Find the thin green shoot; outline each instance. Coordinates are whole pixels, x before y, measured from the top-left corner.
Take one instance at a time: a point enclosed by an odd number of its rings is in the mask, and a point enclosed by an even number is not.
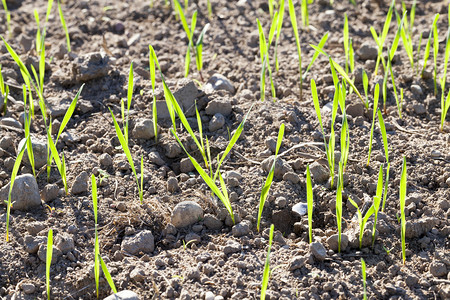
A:
[[[309,17],[308,6],[308,2],[311,0],[302,0],[301,7],[301,15],[302,19],[303,27],[308,28],[309,26]]]
[[[308,225],[309,241],[310,245],[312,242],[312,230],[313,200],[313,194],[311,176],[310,171],[309,164],[307,165],[306,178],[307,176],[306,181],[307,201],[308,221]]]
[[[405,264],[406,260],[406,227],[405,210],[406,196],[407,180],[407,176],[406,157],[403,157],[403,162],[400,182],[400,186],[399,199],[400,203],[401,223],[401,240],[402,254],[403,264]]]
[[[2,4],[6,14],[7,28],[8,34],[10,37],[12,32],[11,29],[11,15],[9,10],[8,9],[7,5],[6,0],[2,0]]]
[[[429,58],[431,46],[431,37],[434,36],[434,32],[437,25],[437,21],[438,21],[440,15],[438,14],[436,14],[431,28],[429,33],[428,40],[426,44],[423,61],[422,65],[423,65],[421,73],[421,76],[424,77],[424,73],[426,69],[428,60]]]
[[[47,299],[49,300],[51,291],[50,288],[50,270],[52,258],[53,250],[53,230],[49,229],[47,240],[46,259],[46,285]]]
[[[366,100],[365,102],[365,106],[368,107],[369,98],[368,95],[369,87],[369,83],[368,76],[365,70],[363,70],[362,79],[363,83],[363,87],[365,95]]]
[[[363,258],[361,258],[361,269],[363,281],[363,299],[366,300],[367,298],[366,280],[366,264]]]
[[[92,173],[91,180],[92,198],[93,202],[94,222],[95,237],[94,252],[94,275],[95,279],[96,291],[97,299],[99,296],[99,281],[100,273],[99,252],[98,228],[98,222],[97,213],[98,209],[97,190],[97,185],[95,176]]]
[[[268,2],[269,14],[271,19],[273,18],[274,8],[274,0],[268,0]]]
[[[275,63],[276,72],[280,71],[279,70],[278,50],[279,38],[280,38],[283,21],[284,16],[285,4],[285,0],[280,0],[280,7],[278,15],[276,32],[275,45],[274,51]]]
[[[387,163],[386,174],[385,182],[384,186],[383,201],[382,208],[382,212],[384,212],[385,208],[386,201],[389,187],[388,185],[389,181],[389,175],[390,167],[390,163]]]
[[[302,80],[305,80],[307,75],[313,64],[317,58],[319,56],[320,52],[316,50],[313,55],[312,59],[310,63],[306,69],[302,76]],[[329,34],[329,32],[326,32],[319,42],[320,43],[316,46],[322,50],[328,38]]]
[[[342,224],[342,206],[343,198],[342,194],[343,190],[343,181],[340,179],[343,178],[343,165],[341,160],[339,163],[339,174],[338,179],[339,177],[338,184],[336,198],[336,218],[338,230],[338,251],[340,254],[341,250],[341,244]]]
[[[359,247],[361,250],[362,246],[362,241],[364,233],[365,226],[370,216],[374,214],[375,209],[373,205],[370,207],[364,216],[363,218],[362,213],[357,204],[349,197],[348,199],[353,206],[357,209],[357,213],[359,226]]]
[[[378,70],[380,61],[381,61],[385,69],[385,64],[383,56],[383,52],[384,44],[388,34],[390,25],[394,10],[395,0],[392,0],[386,18],[381,35],[380,34],[379,38],[375,30],[371,25],[370,30],[375,41],[378,47],[378,55],[375,68],[374,75],[375,77],[378,73]]]
[[[211,0],[207,0],[207,7],[208,13],[208,17],[211,21],[213,12],[212,9]]]
[[[58,10],[61,23],[65,33],[66,38],[67,50],[69,52],[71,52],[70,38],[68,30],[64,17],[63,12],[61,7],[61,3],[60,0],[58,0]]]
[[[271,186],[273,180],[276,163],[279,150],[280,149],[284,133],[285,125],[281,124],[278,135],[275,153],[274,159],[270,170],[267,178],[261,192],[258,212],[257,225],[257,230],[259,233],[260,229],[260,223],[266,199],[267,199]]]
[[[389,158],[388,143],[386,130],[383,117],[381,111],[379,110],[378,109],[377,113],[379,124],[380,129],[382,136],[384,150],[385,154],[386,162],[389,163]]]
[[[414,64],[413,45],[411,35],[409,35],[409,31],[407,18],[404,18],[403,22],[403,26],[401,26],[400,33],[403,44],[408,57],[413,71],[415,68]],[[397,18],[399,24],[400,22],[400,18],[397,14]],[[405,9],[404,11],[404,15],[408,14],[407,13]]]
[[[23,85],[23,90],[24,112],[24,126],[25,136],[27,137],[26,141],[27,153],[28,157],[33,173],[34,177],[36,177],[35,166],[34,154],[32,149],[31,132],[30,128],[31,126],[31,116],[29,112],[27,110],[27,90],[25,85]],[[30,99],[32,102],[31,95],[31,91],[30,94]]]
[[[128,145],[129,137],[129,114],[131,106],[132,99],[134,88],[134,79],[133,66],[133,62],[131,62],[129,72],[128,82],[127,99],[126,114],[125,112],[125,108],[124,101],[122,98],[121,105],[121,113],[122,119],[124,123],[123,126],[123,130],[125,141]]]
[[[375,242],[375,236],[377,220],[378,214],[382,200],[383,186],[383,170],[382,165],[380,165],[378,177],[377,187],[376,190],[376,194],[373,200],[374,214],[374,223],[372,233],[372,248]]]
[[[349,31],[348,18],[346,12],[344,15],[344,20],[343,37],[343,41],[345,57],[345,70],[348,75],[349,73],[349,46],[350,40],[349,35]]]
[[[263,274],[263,278],[261,288],[261,294],[260,299],[263,300],[265,299],[266,292],[270,275],[270,255],[273,238],[274,229],[274,225],[272,224],[270,228],[269,238],[269,242],[267,254]]]
[[[117,290],[111,276],[110,272],[109,272],[105,263],[102,257],[99,254],[99,258],[101,265],[102,270],[105,277],[110,287],[113,292],[113,293],[117,293]]]
[[[156,55],[154,50],[152,46],[150,44],[149,47],[149,64],[150,76],[152,87],[152,95],[153,99],[152,104],[152,118],[155,138],[155,142],[159,141],[158,140],[157,114],[156,97],[155,93],[156,94],[155,90],[156,86],[156,69],[155,65],[156,65],[155,59]]]
[[[303,97],[302,96],[303,89],[302,62],[302,52],[301,48],[299,35],[295,10],[292,0],[288,0],[289,2],[289,13],[291,21],[291,23],[295,38],[297,50],[299,65],[299,71],[300,79],[299,83],[300,95],[300,101]]]
[[[434,72],[433,76],[434,84],[434,96],[437,96],[437,59],[439,47],[439,38],[438,34],[437,23],[433,28],[433,50],[434,68]]]
[[[444,61],[444,68],[443,75],[440,79],[441,91],[441,117],[440,130],[443,131],[444,124],[447,113],[450,107],[450,99],[448,95],[447,94],[447,98],[444,97],[445,91],[446,80],[447,76],[447,72],[448,64],[450,56],[450,26],[449,26],[447,31],[446,40],[445,54]]]
[[[195,46],[196,51],[195,52],[196,61],[197,69],[199,72],[200,78],[203,83],[204,80],[201,72],[203,68],[203,42],[204,36],[210,25],[208,22],[204,27],[200,35],[199,36]]]
[[[5,84],[4,79],[2,73],[2,67],[0,63],[0,99],[3,98],[3,115],[5,115],[7,111],[7,100],[9,93],[9,86]]]
[[[268,39],[267,41],[261,23],[257,18],[257,24],[259,32],[260,51],[260,55],[262,66],[260,82],[261,86],[261,101],[264,101],[265,97],[265,81],[267,70],[268,72],[271,85],[271,92],[272,98],[276,98],[276,92],[275,87],[273,82],[272,71],[269,60],[269,50],[273,40],[276,31],[278,18],[278,12],[275,12],[275,16],[272,20],[272,22],[269,33]]]
[[[391,60],[388,60],[388,67],[392,83],[393,87],[393,93],[396,101],[397,109],[399,116],[400,119],[402,119],[402,111],[403,93],[403,88],[401,91],[402,95],[400,100],[399,97],[397,93],[397,90],[395,82],[395,77],[393,72]]]

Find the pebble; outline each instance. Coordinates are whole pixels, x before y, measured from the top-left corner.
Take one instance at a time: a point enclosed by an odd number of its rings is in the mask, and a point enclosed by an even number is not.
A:
[[[359,57],[363,60],[374,60],[377,58],[378,54],[378,49],[375,45],[367,41],[363,43],[359,49],[358,53]]]
[[[47,239],[45,236],[45,243],[41,244],[38,249],[37,254],[39,258],[42,262],[46,262],[47,252]],[[51,264],[55,264],[59,258],[62,254],[60,250],[54,245],[53,244],[53,248],[52,255]]]
[[[64,254],[66,254],[71,251],[75,249],[74,241],[72,237],[68,235],[62,234],[63,235],[58,235],[56,243],[56,247]]]
[[[47,144],[32,137],[31,139],[32,145],[33,154],[34,158],[35,168],[38,169],[46,165],[47,161]],[[23,156],[23,160],[26,164],[30,165],[29,159],[27,153],[27,147],[25,147],[25,152]],[[26,140],[24,137],[19,143],[18,147],[18,151],[21,151],[20,150],[26,142]]]
[[[283,175],[283,179],[284,181],[288,181],[294,184],[296,184],[300,182],[300,177],[294,172],[288,172]]]
[[[204,300],[215,300],[215,294],[209,291],[205,293],[205,295]]]
[[[332,250],[336,252],[338,252],[338,234],[332,234],[327,240],[328,247]],[[341,245],[340,250],[343,251],[347,248],[349,239],[348,240],[348,236],[345,234],[341,234]]]
[[[245,222],[240,222],[242,223],[237,224],[232,227],[232,232],[233,236],[238,237],[244,236],[248,234],[250,231],[249,225]]]
[[[178,181],[176,177],[169,177],[167,181],[167,189],[170,193],[174,193],[178,191],[179,189]]]
[[[448,271],[446,266],[443,262],[437,261],[433,261],[430,265],[430,273],[435,277],[441,277],[446,276]]]
[[[231,100],[229,99],[225,99],[218,98],[211,100],[207,105],[205,109],[206,114],[209,115],[213,116],[219,113],[224,116],[228,116],[232,111],[232,107]]]
[[[18,121],[13,118],[7,117],[0,119],[0,124],[6,126],[16,128],[22,129],[22,126],[19,121]]]
[[[415,84],[411,85],[411,92],[415,95],[423,95],[423,93],[422,88],[418,85],[413,85]]]
[[[287,199],[284,197],[278,197],[275,201],[276,205],[280,208],[282,208],[286,207],[287,203]]]
[[[188,173],[193,171],[194,170],[194,166],[189,158],[182,158],[180,162],[180,172],[184,173]]]
[[[295,256],[289,261],[288,268],[290,271],[294,271],[301,268],[306,264],[307,258],[304,256]]]
[[[87,172],[86,171],[82,171],[75,179],[72,186],[71,190],[72,194],[76,195],[79,194],[84,193],[88,191],[88,183],[89,177]]]
[[[151,151],[148,156],[150,163],[154,164],[158,166],[162,166],[166,163],[165,162],[161,157],[159,153],[160,152],[155,151]]]
[[[222,128],[225,124],[225,117],[220,113],[216,113],[211,119],[209,123],[209,131],[212,132],[216,131]]]
[[[326,167],[325,167],[321,164],[317,162],[315,162],[310,166],[310,170],[313,181],[318,184],[323,183],[327,181],[329,176],[329,172]]]
[[[355,118],[364,116],[364,112],[365,108],[363,103],[362,102],[358,102],[354,104],[349,104],[346,108],[346,112],[351,116]]]
[[[12,209],[15,210],[27,211],[41,205],[41,200],[38,187],[36,180],[34,176],[30,174],[23,174],[25,175],[20,175],[15,178],[11,195]],[[9,183],[0,190],[0,199],[8,199],[8,196],[10,187],[10,183]]]
[[[137,294],[136,293],[129,290],[124,290],[104,298],[104,300],[139,300],[139,298]]]
[[[10,136],[5,136],[0,139],[0,148],[7,151],[8,150],[14,146],[14,139]]]
[[[151,119],[141,119],[137,120],[134,127],[132,131],[132,134],[134,138],[145,139],[151,139],[155,137],[154,127],[153,122]]]
[[[325,247],[319,242],[314,242],[310,244],[310,250],[314,257],[316,259],[319,261],[324,261],[327,255],[327,253]]]
[[[289,172],[293,172],[293,170],[291,166],[283,159],[278,157],[275,164],[274,175],[277,179],[282,179],[285,174]],[[261,162],[261,166],[264,171],[268,173],[272,167],[273,163],[274,156],[270,156]]]
[[[143,230],[136,234],[137,235],[129,236],[125,237],[122,242],[122,250],[129,253],[133,255],[137,255],[141,251],[145,253],[149,253],[153,252],[155,247],[154,242],[154,236],[150,230]]]
[[[177,142],[170,142],[168,143],[163,145],[165,155],[169,158],[175,158],[179,156],[182,152],[182,150],[180,146]]]
[[[110,154],[106,153],[104,153],[100,155],[99,160],[100,165],[107,168],[113,165],[113,160]]]
[[[307,211],[307,203],[300,202],[296,204],[292,207],[292,212],[296,213],[299,217],[300,216],[306,215]]]
[[[24,283],[21,285],[22,291],[26,294],[33,294],[35,292],[36,288],[34,284],[32,283]]]
[[[233,85],[230,80],[228,80],[225,76],[216,73],[209,79],[204,89],[205,93],[211,93],[214,91],[223,90],[229,92],[230,94],[234,94],[235,93],[235,89]]]
[[[176,205],[171,215],[171,222],[175,227],[180,228],[188,226],[193,224],[203,218],[203,210],[200,205],[193,201],[183,201]]]
[[[419,103],[420,104],[415,104],[413,105],[413,109],[416,114],[421,115],[426,114],[426,109],[424,105]]]
[[[242,247],[241,244],[236,241],[232,240],[228,240],[226,245],[225,246],[223,250],[226,255],[234,253],[241,251]]]
[[[24,238],[24,249],[27,253],[34,254],[38,252],[39,248],[39,246],[45,243],[46,243],[47,238],[44,236],[38,236],[34,237],[30,235],[26,235]]]
[[[209,214],[206,214],[203,220],[203,223],[208,229],[213,230],[220,230],[223,226],[223,222],[213,215]]]
[[[185,242],[188,243],[188,242],[195,243],[199,243],[201,242],[201,238],[198,234],[194,233],[188,233],[185,237]]]
[[[138,268],[133,269],[130,274],[130,278],[133,282],[138,283],[138,282],[142,282],[145,280],[146,276],[144,270],[140,269],[142,268],[136,267]]]
[[[57,198],[58,196],[59,191],[59,187],[55,184],[47,184],[43,189],[41,192],[41,197],[44,202],[49,202]]]
[[[37,222],[32,222],[27,224],[26,228],[28,233],[31,235],[35,236],[36,235],[46,227],[46,226],[47,225],[42,222],[36,221]]]
[[[99,52],[92,52],[94,53],[89,53],[78,56],[74,61],[74,65],[72,69],[73,75],[77,82],[85,82],[94,79],[103,77],[107,75],[110,69],[108,56],[104,55]]]

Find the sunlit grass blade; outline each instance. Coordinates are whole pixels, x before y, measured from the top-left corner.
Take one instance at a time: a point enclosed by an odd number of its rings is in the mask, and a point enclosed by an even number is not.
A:
[[[379,110],[378,109],[377,113],[380,129],[382,136],[384,150],[385,154],[386,162],[389,163],[389,159],[388,144],[387,135],[383,117],[381,111]]]
[[[210,25],[208,22],[204,27],[201,33],[198,38],[197,42],[196,43],[196,49],[195,53],[196,57],[197,71],[198,69],[202,82],[203,80],[202,74],[201,72],[203,68],[203,40],[206,33]]]
[[[283,21],[284,16],[285,4],[285,0],[280,0],[280,6],[277,21],[276,35],[275,42],[274,56],[275,58],[275,67],[277,73],[279,70],[278,50],[279,38],[280,38]]]
[[[374,245],[375,239],[375,233],[377,221],[378,213],[380,208],[383,189],[383,170],[382,165],[380,165],[378,177],[376,192],[376,194],[373,201],[374,213],[374,223],[372,233],[372,246]]]
[[[403,157],[403,162],[400,182],[400,186],[399,199],[400,203],[401,223],[401,238],[402,254],[403,264],[405,264],[406,260],[406,230],[405,207],[406,200],[407,178],[407,174],[406,159],[407,158]]]
[[[71,52],[70,38],[69,33],[64,17],[61,5],[60,0],[58,0],[58,10],[61,23],[62,26],[65,33],[66,39],[67,51],[70,52]]]
[[[342,202],[343,182],[339,179],[338,184],[336,198],[336,216],[338,232],[338,251],[340,254],[341,250],[341,244],[342,224]],[[341,178],[343,171],[343,169],[342,162],[339,162],[339,176],[337,177]]]
[[[110,272],[109,272],[105,263],[102,257],[99,254],[99,258],[101,265],[102,270],[105,277],[110,287],[113,292],[113,293],[117,293],[117,290],[111,276]]]
[[[155,143],[158,139],[157,116],[156,95],[155,96],[156,81],[156,67],[157,60],[155,52],[152,46],[150,44],[149,47],[149,64],[150,76],[152,87],[152,95],[153,99],[152,104],[152,110],[153,124],[155,139]]]
[[[361,269],[363,281],[363,299],[366,300],[367,298],[366,280],[366,264],[363,258],[361,258]]]
[[[429,34],[428,39],[425,50],[424,55],[423,64],[422,62],[423,67],[422,68],[421,75],[423,78],[427,65],[428,59],[429,59],[431,44],[432,40],[431,39],[433,35],[434,37],[434,29],[437,28],[437,22],[439,18],[440,14],[436,14],[431,28]]]
[[[282,141],[284,134],[285,125],[282,123],[279,130],[276,147],[275,154],[271,169],[270,170],[267,178],[261,192],[258,213],[257,226],[257,230],[259,233],[260,229],[260,223],[265,202],[269,193],[271,185],[273,180],[276,163],[277,158],[279,149],[280,149]]]
[[[308,6],[308,2],[311,0],[302,0],[301,7],[301,12],[303,27],[307,28],[309,25],[309,17]]]
[[[299,35],[295,10],[293,3],[293,0],[289,0],[289,13],[294,34],[296,43],[298,57],[299,63],[299,73],[300,79],[299,83],[300,95],[300,101],[302,98],[303,79],[302,72],[302,54]]]
[[[302,76],[302,79],[305,80],[307,75],[313,64],[317,58],[319,56],[320,52],[316,50],[314,53],[310,63],[306,69]],[[328,38],[329,34],[329,32],[326,32],[322,38],[317,46],[318,48],[323,49],[324,46]]]
[[[50,299],[50,293],[51,295],[50,286],[50,270],[52,258],[53,250],[53,230],[49,229],[47,240],[46,259],[46,285],[47,299]]]
[[[345,58],[345,70],[348,75],[349,71],[349,31],[348,18],[346,12],[344,15],[344,20],[343,39],[344,48]]]
[[[11,15],[9,10],[8,9],[7,5],[6,0],[2,0],[2,4],[6,14],[7,27],[8,35],[10,36],[12,32],[11,29]]]
[[[437,93],[437,59],[439,47],[439,39],[437,26],[436,24],[433,28],[433,49],[434,69],[434,77],[433,75],[434,83],[434,94],[436,97]]]
[[[309,165],[308,163],[307,168],[306,175],[307,179],[306,180],[307,200],[308,220],[309,243],[312,243],[312,224],[313,204],[313,194],[311,177]]]
[[[260,300],[264,300],[265,299],[266,291],[267,289],[270,276],[270,255],[273,238],[274,229],[274,225],[272,224],[270,228],[269,239],[268,249],[263,274],[263,278],[261,286],[261,293]]]
[[[383,200],[382,208],[382,212],[384,212],[386,202],[388,191],[389,175],[390,167],[390,163],[388,163],[387,166],[386,171],[386,175],[384,187]]]

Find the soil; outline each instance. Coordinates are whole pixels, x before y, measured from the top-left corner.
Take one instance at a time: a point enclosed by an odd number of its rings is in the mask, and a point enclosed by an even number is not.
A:
[[[258,17],[267,33],[270,20],[267,0],[212,1],[213,15],[208,19],[206,1],[190,1],[187,13],[189,17],[198,9],[197,35],[207,22],[211,25],[204,38],[204,80],[220,73],[231,82],[235,91],[208,91],[193,62],[188,82],[184,78],[184,59],[188,42],[181,24],[172,10],[158,0],[151,9],[148,1],[65,1],[62,6],[70,34],[72,53],[65,51],[65,37],[55,5],[49,19],[46,38],[47,68],[44,91],[54,122],[61,122],[66,108],[64,101],[72,99],[80,87],[85,84],[76,110],[58,144],[67,161],[67,176],[70,187],[79,179],[82,192],[65,195],[57,168],[53,165],[48,182],[45,167],[36,175],[41,196],[56,183],[58,193],[36,208],[26,211],[12,210],[10,242],[5,241],[6,208],[1,210],[0,275],[0,296],[4,299],[42,299],[46,297],[44,252],[48,230],[53,229],[56,246],[60,252],[51,268],[51,295],[53,299],[95,299],[94,264],[94,221],[90,188],[82,188],[92,173],[98,177],[100,250],[118,290],[130,290],[138,294],[140,299],[254,299],[260,297],[262,277],[267,251],[270,224],[275,224],[275,235],[270,260],[272,270],[266,297],[272,299],[363,299],[361,257],[367,262],[367,292],[370,299],[450,299],[449,215],[450,189],[450,137],[448,125],[440,132],[440,99],[433,95],[433,78],[423,79],[412,70],[403,45],[399,46],[393,67],[397,86],[404,89],[403,119],[399,118],[390,83],[385,118],[389,144],[390,176],[385,211],[378,216],[376,243],[360,248],[351,243],[339,254],[327,239],[337,233],[335,210],[336,190],[314,178],[313,238],[327,249],[324,258],[311,252],[308,244],[307,215],[299,216],[291,211],[294,204],[306,202],[305,166],[316,162],[327,167],[321,133],[311,97],[310,80],[315,78],[322,107],[332,101],[334,91],[327,57],[319,56],[303,84],[303,95],[300,99],[297,53],[287,8],[278,50],[280,68],[274,75],[278,98],[272,100],[268,89],[266,101],[260,102],[260,72],[259,39],[256,22]],[[136,164],[142,155],[144,163],[144,199],[141,205],[133,175],[117,139],[109,107],[120,122],[120,98],[126,98],[129,65],[134,61],[135,89],[130,115],[131,129],[143,118],[152,119],[152,91],[148,63],[148,44],[153,45],[164,73],[174,91],[193,83],[198,87],[197,99],[204,132],[208,138],[213,158],[224,151],[230,136],[249,111],[243,132],[221,169],[224,174],[232,170],[226,180],[236,219],[242,224],[233,226],[222,203],[211,196],[210,190],[197,173],[185,165],[187,157],[170,132],[171,121],[159,119],[159,140],[131,137],[129,142]],[[331,6],[324,0],[309,5],[309,27],[300,29],[303,65],[308,65],[314,52],[309,44],[317,45],[326,31],[330,34],[324,49],[338,62],[344,62],[342,35],[345,12],[348,16],[351,36],[356,55],[356,68],[373,72],[375,60],[362,60],[360,50],[365,42],[373,43],[370,26],[381,32],[388,9],[387,1],[337,1]],[[367,210],[375,194],[379,167],[386,164],[380,131],[376,128],[371,163],[366,167],[372,111],[363,109],[354,92],[347,97],[350,129],[350,156],[346,172],[348,182],[344,189],[343,232],[351,239],[357,225],[355,208],[348,202],[348,196]],[[33,9],[38,9],[43,24],[46,1],[7,1],[12,15],[12,34],[7,40],[27,64],[38,62],[34,45],[36,30]],[[413,38],[417,46],[422,32],[421,59],[434,14],[439,13],[439,67],[443,65],[448,12],[446,0],[418,1]],[[272,154],[281,123],[287,126],[279,155],[283,164],[274,180],[263,212],[261,233],[255,230],[261,189],[268,173],[260,164]],[[2,42],[0,60],[3,75],[12,92],[5,116],[19,121],[23,110],[20,72]],[[24,137],[24,130],[1,123],[0,138],[13,144],[0,150],[0,189],[9,183],[19,141]],[[407,199],[407,260],[402,264],[399,213],[399,184],[403,157],[406,157],[408,174]],[[171,215],[176,205],[184,201],[193,201],[202,206],[204,217],[186,227],[174,228]],[[130,253],[125,251],[123,241],[150,230],[154,238],[154,249]],[[211,132],[209,126],[215,116],[205,108],[214,100],[226,122]],[[45,141],[45,130],[41,114],[37,112],[32,125],[32,136]],[[179,127],[178,132],[192,154],[200,161],[200,156],[187,132]],[[100,282],[100,299],[113,293],[103,277]],[[6,37],[5,13],[0,11],[0,31]],[[393,21],[386,43],[391,45],[397,26]],[[381,76],[371,76],[371,94]],[[157,100],[163,100],[162,85],[158,79]],[[325,132],[330,132],[330,117],[324,116]],[[24,165],[18,174],[31,173],[30,166]],[[432,71],[433,64],[430,60],[426,74]],[[196,127],[195,115],[191,115],[190,122]],[[339,137],[341,115],[336,128]],[[300,25],[300,5],[296,5]],[[39,246],[30,248],[29,241]],[[408,9],[413,1],[405,1]]]

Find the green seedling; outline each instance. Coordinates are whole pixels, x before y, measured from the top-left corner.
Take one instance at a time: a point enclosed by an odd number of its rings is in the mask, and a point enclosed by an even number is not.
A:
[[[441,115],[440,130],[443,131],[444,127],[445,119],[450,107],[450,92],[449,92],[446,97],[445,102],[442,96],[441,99]]]
[[[375,242],[375,235],[378,212],[379,212],[382,199],[383,187],[383,169],[381,164],[379,170],[377,186],[376,190],[376,194],[373,201],[374,213],[374,223],[372,233],[372,248]]]
[[[207,0],[207,7],[208,13],[208,17],[211,21],[213,12],[212,9],[211,0]]]
[[[27,137],[26,144],[27,149],[27,153],[31,167],[32,167],[33,174],[36,178],[35,166],[34,155],[32,148],[31,133],[30,126],[31,128],[31,116],[29,112],[27,110],[27,90],[25,85],[23,85],[23,90],[24,112],[24,126],[25,136]],[[32,102],[31,95],[31,91],[30,94],[30,99]]]
[[[9,86],[5,84],[4,79],[2,73],[2,68],[0,63],[0,99],[3,98],[3,115],[5,115],[7,110],[7,100],[9,93]]]
[[[339,172],[338,179],[339,177],[338,184],[336,198],[336,216],[338,231],[338,251],[340,254],[341,250],[341,244],[342,224],[342,205],[343,179],[342,181],[343,175],[343,165],[341,161],[339,163]]]
[[[48,21],[51,11],[53,3],[53,0],[49,0],[48,2],[46,15],[45,18],[45,22],[44,27],[41,31],[40,20],[39,15],[37,10],[35,8],[34,13],[34,15],[37,27],[36,40],[36,53],[39,54],[41,50],[41,48],[44,44],[45,39],[46,25]]]
[[[362,214],[362,213],[357,204],[349,197],[348,199],[350,202],[357,210],[358,221],[360,233],[359,231],[359,247],[361,250],[362,246],[362,241],[364,233],[365,226],[370,216],[374,214],[375,210],[374,206],[372,205],[363,217]]]
[[[363,299],[366,300],[367,298],[366,280],[366,264],[363,258],[361,258],[361,268],[363,283]]]
[[[210,25],[208,22],[204,27],[202,31],[197,40],[195,48],[195,53],[197,69],[199,72],[200,78],[203,83],[204,80],[201,72],[203,68],[203,42],[204,36]]]
[[[269,238],[269,242],[267,254],[263,274],[263,278],[261,288],[261,294],[260,299],[263,300],[265,299],[266,292],[268,285],[270,274],[271,273],[270,268],[270,255],[273,238],[274,229],[274,225],[272,224],[270,228]]]
[[[405,208],[406,196],[407,180],[407,176],[406,157],[403,157],[403,162],[400,183],[399,199],[400,203],[401,223],[401,240],[402,254],[403,264],[405,264],[406,260],[406,229]]]
[[[128,145],[129,137],[129,114],[131,106],[132,98],[134,90],[134,80],[133,65],[133,61],[130,65],[128,81],[127,97],[127,101],[126,112],[125,109],[125,105],[124,100],[122,97],[121,104],[121,115],[123,122],[123,132],[125,140],[125,141]]]
[[[7,27],[8,35],[10,36],[12,32],[11,29],[11,15],[9,10],[8,9],[7,5],[6,0],[2,0],[2,4],[6,14]]]
[[[350,52],[350,44],[349,31],[348,18],[346,12],[344,15],[344,20],[343,39],[344,48],[345,58],[345,70],[348,75],[349,73],[349,64],[350,60],[349,56]]]
[[[311,177],[309,165],[308,163],[307,168],[306,175],[307,179],[306,180],[307,198],[307,202],[308,220],[309,243],[311,244],[312,242],[312,224],[313,204],[313,194]]]
[[[271,19],[273,18],[274,8],[274,0],[268,0],[268,2],[269,14]]]
[[[385,70],[387,68],[386,67],[383,56],[384,43],[385,43],[389,30],[390,25],[393,14],[395,2],[395,0],[392,0],[386,18],[381,34],[379,37],[375,30],[371,25],[370,30],[375,41],[378,47],[378,55],[375,68],[374,75],[375,77],[378,73],[378,71],[380,60],[382,63]]]
[[[303,74],[303,76],[301,73],[302,80],[305,80],[307,75],[313,64],[317,58],[319,56],[320,52],[316,50],[313,55],[312,59],[310,63]],[[329,32],[326,32],[319,42],[320,43],[316,46],[322,50],[328,38],[329,34]]]
[[[16,158],[13,168],[11,176],[10,186],[8,194],[8,199],[6,203],[7,205],[6,227],[6,242],[9,242],[9,223],[12,205],[12,201],[11,197],[12,191],[14,185],[15,179],[18,173],[21,164],[25,149],[26,145],[24,144],[22,148],[20,150]]]
[[[278,51],[279,38],[280,38],[283,21],[284,16],[285,4],[285,0],[280,0],[280,7],[278,15],[276,32],[275,45],[274,52],[275,62],[275,66],[277,73],[279,70]]]
[[[434,36],[435,29],[437,26],[437,22],[439,18],[440,14],[436,14],[433,21],[432,26],[430,30],[424,53],[423,64],[422,62],[423,68],[422,66],[421,76],[424,77],[424,73],[426,69],[428,60],[429,58],[431,46],[431,40],[432,36]],[[437,33],[437,29],[435,30]],[[436,51],[437,53],[437,48]]]
[[[281,124],[278,135],[275,154],[273,162],[267,178],[261,192],[260,199],[258,214],[257,225],[257,230],[259,233],[260,229],[260,223],[264,206],[270,190],[272,184],[278,153],[281,146],[282,140],[283,138],[285,125]]]
[[[155,138],[155,142],[157,142],[158,138],[157,116],[156,95],[155,97],[156,79],[156,63],[155,59],[156,55],[154,50],[152,46],[150,44],[149,47],[149,64],[150,76],[152,87],[152,95],[153,99],[152,104],[152,109],[153,125]]]
[[[52,258],[53,250],[53,230],[49,229],[47,241],[46,258],[46,285],[47,299],[49,300],[51,291],[50,288],[50,270]]]
[[[389,175],[390,167],[390,163],[387,163],[386,174],[385,182],[384,187],[383,201],[382,208],[382,212],[384,212],[385,208],[386,201],[389,187],[388,185],[389,181]]]
[[[60,0],[58,0],[58,10],[61,23],[62,26],[65,33],[66,38],[67,50],[69,52],[71,52],[70,38],[68,30],[64,17],[63,12],[61,7],[61,3]]]
[[[444,68],[443,75],[440,79],[441,91],[441,117],[440,130],[443,131],[446,116],[448,111],[450,107],[450,100],[449,93],[446,98],[444,97],[447,74],[447,72],[448,64],[450,56],[450,24],[447,31],[446,40],[445,54],[444,61]]]
[[[302,52],[301,48],[299,35],[295,10],[292,0],[289,0],[289,13],[291,21],[292,28],[294,33],[296,44],[299,63],[299,71],[300,79],[299,83],[300,95],[300,99],[302,99],[303,76],[302,75]]]
[[[393,93],[396,101],[397,109],[399,116],[400,119],[402,119],[402,115],[403,89],[401,91],[401,99],[399,99],[399,97],[397,93],[397,90],[394,77],[395,77],[393,72],[391,60],[388,60],[388,67],[392,83],[393,87]]]
[[[301,7],[301,15],[302,19],[303,27],[308,28],[309,26],[309,21],[308,4],[308,3],[313,1],[309,0],[302,0]]]
[[[269,50],[273,40],[276,31],[278,18],[278,12],[275,12],[275,16],[272,20],[272,22],[269,33],[268,39],[267,41],[263,29],[259,20],[257,18],[257,24],[259,32],[260,52],[261,63],[262,67],[261,70],[260,83],[261,101],[264,101],[265,97],[265,86],[266,74],[268,70],[271,87],[271,92],[272,98],[276,98],[276,92],[275,87],[273,82],[272,71],[269,60]]]
[[[385,154],[386,162],[389,163],[389,158],[388,143],[386,130],[383,117],[381,112],[379,109],[377,112],[380,129],[382,136],[384,150]]]
[[[369,89],[369,80],[366,72],[363,69],[362,79],[363,83],[363,87],[365,95],[366,100],[365,105],[367,107],[368,107],[369,99],[368,95]]]
[[[400,33],[403,44],[404,47],[410,62],[412,70],[415,70],[414,62],[413,47],[413,42],[410,34],[409,33],[408,23],[407,18],[404,18],[404,22],[402,27],[401,25]],[[397,14],[397,21],[400,25],[400,18]],[[404,15],[408,14],[407,13],[405,8],[404,11]]]
[[[436,97],[437,93],[437,59],[439,47],[439,38],[438,34],[437,23],[433,28],[433,50],[434,68],[434,72],[433,76],[434,84],[434,94]]]

